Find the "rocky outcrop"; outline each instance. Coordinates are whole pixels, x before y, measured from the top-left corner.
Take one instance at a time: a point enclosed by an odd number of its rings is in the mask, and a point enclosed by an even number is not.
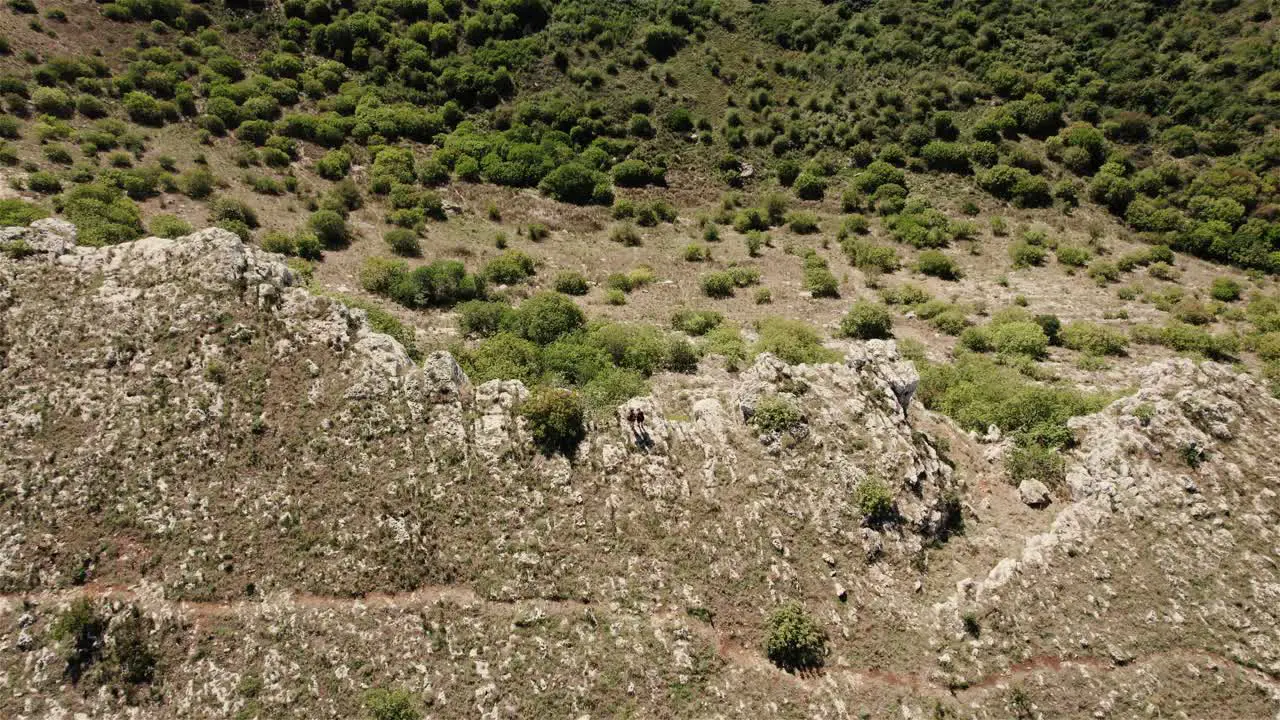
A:
[[[1280,405],[1253,378],[1216,363],[1179,359],[1159,362],[1142,370],[1139,389],[1094,415],[1076,418],[1070,423],[1080,442],[1066,470],[1070,499],[1056,515],[1047,531],[1027,537],[1019,554],[1000,560],[983,575],[960,582],[954,595],[936,607],[943,626],[958,628],[963,615],[999,618],[992,628],[984,628],[980,649],[960,655],[973,663],[969,674],[989,672],[991,663],[1006,667],[1065,644],[1086,655],[1097,645],[1123,665],[1133,659],[1132,647],[1148,645],[1222,654],[1247,667],[1265,668],[1273,677],[1280,673],[1280,616],[1274,599],[1280,597],[1280,568],[1270,560],[1280,536],[1280,457],[1273,446],[1280,433]],[[1044,647],[1022,631],[1032,625]],[[1022,492],[1029,504],[1042,493]],[[1223,603],[1223,593],[1234,598],[1235,607]],[[1086,607],[1093,616],[1077,614]]]
[[[176,240],[150,238],[107,248],[75,247],[73,227],[54,220],[7,234],[26,243],[31,255],[0,261],[5,301],[0,399],[0,438],[12,451],[0,460],[0,477],[21,480],[21,501],[44,508],[39,516],[19,516],[11,503],[0,539],[0,584],[12,589],[60,585],[70,576],[65,564],[86,564],[90,575],[128,577],[123,561],[94,554],[93,540],[115,522],[131,528],[173,594],[230,592],[246,584],[355,592],[462,576],[500,596],[558,592],[619,597],[634,590],[601,588],[597,557],[575,547],[553,554],[538,548],[561,542],[549,529],[571,523],[585,550],[624,513],[636,539],[664,537],[666,523],[752,535],[796,561],[810,552],[877,557],[885,550],[909,554],[946,533],[958,486],[951,470],[924,435],[914,432],[904,414],[919,379],[890,343],[851,344],[844,363],[793,367],[765,354],[731,384],[712,387],[684,408],[665,407],[657,397],[635,398],[617,409],[616,424],[597,422],[574,463],[535,454],[517,408],[529,392],[517,381],[491,381],[475,388],[450,354],[437,352],[416,365],[395,340],[370,330],[362,312],[306,291],[283,263],[223,230],[207,229]],[[741,411],[762,394],[790,397],[805,409],[804,431],[783,442],[759,439]],[[646,557],[660,575],[700,575],[699,563],[731,569],[762,562],[745,536],[730,548],[691,543],[685,554],[701,559],[684,569],[668,554]],[[860,483],[882,482],[896,497],[897,520],[868,528],[855,499]],[[55,553],[35,539],[78,517],[85,531]],[[301,565],[274,560],[267,546],[287,557],[292,543],[321,544],[324,559]],[[460,515],[483,519],[459,534],[449,517]],[[642,433],[626,419],[632,409],[645,412]],[[705,503],[726,508],[720,516],[703,513]],[[605,502],[584,512],[588,496]]]

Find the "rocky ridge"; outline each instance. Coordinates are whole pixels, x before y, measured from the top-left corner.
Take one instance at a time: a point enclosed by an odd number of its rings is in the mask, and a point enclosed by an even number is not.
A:
[[[512,716],[625,706],[660,715],[705,714],[712,697],[720,713],[850,717],[866,706],[921,716],[935,703],[978,717],[1004,717],[1011,683],[1035,685],[1043,706],[1123,716],[1140,701],[1175,712],[1227,696],[1247,713],[1275,712],[1277,667],[1276,460],[1268,445],[1280,432],[1280,410],[1253,381],[1222,366],[1173,360],[1147,369],[1138,392],[1075,424],[1081,441],[1048,531],[1028,536],[1016,558],[993,553],[1000,535],[1021,530],[987,522],[990,506],[966,481],[980,469],[954,468],[918,422],[928,416],[912,399],[919,378],[890,343],[848,344],[845,363],[791,366],[765,354],[727,385],[707,385],[686,409],[639,397],[598,421],[574,461],[534,453],[518,408],[527,391],[517,380],[472,385],[447,352],[413,363],[398,342],[370,330],[362,312],[308,292],[279,261],[220,229],[99,249],[74,247],[74,227],[48,220],[0,232],[0,245],[25,247],[0,265],[0,591],[0,663],[10,716],[44,717],[77,711],[107,717],[132,702],[137,717],[348,717],[351,699],[370,686],[404,686],[432,701],[433,715]],[[48,627],[77,594],[100,598],[117,629],[141,606],[162,653],[153,698],[68,692]],[[759,626],[767,610],[790,598],[806,602],[832,635],[831,655],[821,678],[787,678],[758,656]],[[785,434],[758,432],[747,420],[766,395],[803,407],[804,424]],[[853,498],[869,479],[891,489],[899,517],[885,527],[865,522]],[[647,441],[638,447],[625,417],[631,407],[645,409]],[[1189,690],[1184,696],[1150,685],[1151,676]]]

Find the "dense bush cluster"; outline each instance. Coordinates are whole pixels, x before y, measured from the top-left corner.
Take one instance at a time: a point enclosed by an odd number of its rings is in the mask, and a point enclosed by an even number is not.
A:
[[[845,211],[873,210],[887,217],[893,236],[918,248],[941,248],[958,234],[913,202],[914,172],[965,174],[992,195],[1026,208],[1096,202],[1159,245],[1261,271],[1280,269],[1277,187],[1267,179],[1280,162],[1280,141],[1266,131],[1276,122],[1266,9],[1254,1],[1164,5],[1070,3],[1054,6],[927,2],[891,9],[853,3],[778,5],[555,3],[538,0],[355,3],[349,6],[289,0],[276,12],[218,24],[204,6],[168,0],[101,4],[103,16],[113,21],[151,23],[114,66],[93,55],[36,57],[29,71],[4,76],[0,87],[13,114],[0,117],[0,134],[13,138],[34,131],[42,142],[73,140],[88,158],[122,149],[140,156],[147,141],[121,121],[150,127],[186,123],[206,141],[236,143],[236,163],[286,174],[282,179],[249,174],[244,182],[260,193],[304,192],[290,168],[300,163],[331,182],[362,176],[374,194],[388,198],[391,223],[408,229],[444,214],[438,197],[422,189],[460,181],[539,189],[552,199],[579,204],[613,204],[615,187],[663,186],[674,157],[734,186],[754,181],[747,167],[764,167],[799,201],[814,201],[837,189]],[[33,187],[41,193],[93,182],[116,186],[134,200],[166,190],[163,178],[103,177],[56,144],[45,152],[57,169],[41,168]],[[734,101],[722,115],[714,98],[680,98],[668,60],[705,55],[704,69]],[[719,38],[747,36],[790,54],[742,75],[721,68]],[[769,201],[728,218],[742,233],[790,222],[798,233],[816,228],[810,216]],[[206,199],[222,181],[201,166],[172,171],[182,192]],[[858,266],[886,271],[896,263],[888,254],[855,240],[847,248]],[[640,225],[665,221],[660,205],[631,209]],[[338,228],[327,215],[314,231],[326,245]],[[1083,266],[1089,259],[1072,250],[1058,256],[1068,266]],[[299,153],[299,143],[315,143],[322,151]],[[119,207],[105,225],[120,226]],[[247,44],[240,31],[264,40]]]

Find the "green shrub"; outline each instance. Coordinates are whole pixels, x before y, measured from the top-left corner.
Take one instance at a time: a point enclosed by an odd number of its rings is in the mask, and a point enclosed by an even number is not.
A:
[[[1060,339],[1061,323],[1059,319],[1056,315],[1048,314],[1041,314],[1034,317],[1033,322],[1040,326],[1050,345],[1056,345],[1060,344]]]
[[[315,168],[317,173],[323,178],[336,181],[344,179],[350,171],[352,159],[349,153],[344,150],[338,149],[329,151],[316,162]]]
[[[1118,282],[1120,277],[1120,269],[1113,263],[1100,260],[1096,260],[1089,264],[1087,273],[1098,285],[1103,286],[1110,283]]]
[[[770,225],[767,214],[762,208],[745,208],[734,215],[733,226],[736,231],[740,233],[747,233],[751,231],[763,231],[768,229]]]
[[[719,326],[723,321],[723,317],[720,313],[709,310],[696,310],[682,309],[673,314],[672,321],[672,327],[693,336],[702,336]]]
[[[839,282],[833,273],[824,265],[810,265],[804,269],[804,286],[813,298],[839,298]]]
[[[1009,254],[1015,268],[1023,268],[1042,265],[1047,254],[1044,248],[1024,241],[1019,241],[1010,246]]]
[[[402,228],[394,228],[384,234],[384,240],[392,252],[400,256],[415,257],[421,255],[421,244],[416,232]]]
[[[285,233],[277,231],[269,231],[260,240],[260,246],[265,251],[291,256],[296,254],[296,245],[293,237]]]
[[[1013,368],[1002,366],[980,356],[964,355],[952,364],[919,363],[921,378],[919,397],[927,408],[947,414],[966,430],[985,432],[989,426],[994,425],[1023,444],[1033,443],[1048,446],[1070,446],[1073,438],[1066,422],[1070,417],[1097,411],[1107,400],[1105,396],[1087,395],[1072,388],[1047,386],[1029,380]]]
[[[1016,446],[1010,451],[1006,461],[1006,467],[1013,482],[1019,483],[1025,480],[1039,480],[1051,488],[1060,487],[1065,478],[1065,460],[1057,449],[1033,444]]]
[[[615,365],[648,375],[666,366],[669,348],[668,343],[659,330],[655,326],[626,323],[608,323],[594,328],[589,335],[590,342],[604,351]]]
[[[1214,335],[1202,328],[1182,322],[1171,322],[1159,329],[1142,326],[1135,327],[1132,336],[1136,342],[1162,345],[1180,353],[1193,353],[1216,360],[1230,360],[1238,354],[1240,348],[1238,340],[1233,335]],[[1267,359],[1263,354],[1259,345],[1260,357]]]
[[[522,302],[516,310],[513,320],[513,328],[518,336],[541,345],[547,345],[563,335],[581,328],[585,323],[585,317],[582,311],[572,299],[562,294],[553,292],[541,292]]]
[[[589,285],[585,276],[578,272],[574,271],[565,271],[558,274],[554,279],[553,286],[556,291],[567,295],[576,296],[586,295],[589,290]]]
[[[886,289],[881,292],[881,296],[885,303],[892,305],[919,305],[927,302],[932,298],[925,289],[913,283],[904,283],[895,287]]]
[[[804,414],[790,401],[780,396],[766,396],[760,398],[754,408],[749,422],[759,430],[766,433],[780,433],[788,431],[805,422]]]
[[[1073,246],[1060,246],[1056,251],[1056,258],[1059,263],[1071,267],[1086,267],[1092,258],[1090,251],[1085,248]]]
[[[75,186],[61,197],[62,215],[78,228],[78,244],[90,246],[104,246],[134,240],[142,235],[143,229],[139,207],[118,189],[98,182]]]
[[[788,224],[791,231],[800,234],[811,234],[819,231],[819,227],[817,218],[814,214],[806,212],[792,212],[787,217]]]
[[[963,311],[955,308],[949,308],[933,316],[930,320],[930,324],[939,331],[945,334],[953,336],[959,335],[967,329],[970,324],[966,315]]]
[[[992,342],[996,351],[1003,354],[1026,356],[1035,359],[1039,359],[1045,356],[1049,344],[1049,340],[1041,326],[1034,322],[1008,322],[996,325],[991,331]]]
[[[544,387],[537,390],[522,406],[521,413],[527,421],[530,433],[536,445],[547,455],[558,453],[571,457],[586,435],[584,406],[579,395],[573,391]]]
[[[741,288],[759,284],[760,273],[758,269],[753,267],[737,265],[732,265],[725,270],[735,287]]]
[[[880,481],[872,478],[868,478],[860,482],[856,489],[856,502],[865,523],[873,527],[878,527],[893,520],[897,514],[894,499],[889,489]]]
[[[505,302],[479,300],[469,300],[456,306],[455,310],[458,314],[459,327],[462,333],[468,336],[489,337],[495,335],[507,327],[512,327],[514,320],[514,310]]]
[[[826,188],[826,183],[822,178],[804,171],[795,180],[792,187],[798,197],[807,200],[819,200],[823,198]]]
[[[438,260],[410,271],[405,261],[382,258],[368,258],[361,269],[360,276],[362,287],[371,292],[388,296],[405,307],[450,307],[459,302],[484,297],[484,279],[467,273],[465,267],[460,261]]]
[[[533,259],[523,252],[516,250],[508,250],[486,264],[483,273],[486,279],[495,284],[506,285],[516,284],[525,280],[535,274],[535,264]]]
[[[920,253],[917,262],[917,269],[923,274],[945,280],[958,280],[961,276],[961,272],[956,262],[950,257],[938,250],[926,250]]]
[[[27,188],[33,192],[47,195],[57,193],[62,190],[62,184],[58,177],[52,173],[45,171],[37,171],[29,174],[27,178]]]
[[[892,316],[887,307],[879,304],[863,300],[859,300],[853,304],[850,310],[842,319],[840,325],[841,336],[866,340],[867,339],[888,338],[892,336]]]
[[[325,247],[332,248],[342,247],[350,241],[351,233],[344,217],[336,211],[323,209],[312,213],[308,220],[308,228]]]
[[[721,298],[730,297],[734,294],[735,286],[733,275],[725,271],[717,271],[702,276],[700,280],[701,289],[706,296],[713,298]]]
[[[1239,283],[1230,278],[1221,277],[1215,279],[1211,284],[1210,294],[1213,299],[1223,302],[1233,302],[1238,300],[1241,296],[1241,287]]]
[[[866,169],[854,177],[853,184],[856,189],[864,194],[873,193],[881,187],[890,184],[905,187],[906,183],[904,173],[883,160],[878,160],[869,164]]]
[[[823,346],[817,330],[803,321],[772,317],[757,322],[758,338],[752,349],[753,355],[768,351],[789,364],[834,362],[840,358],[840,353]]]
[[[711,257],[710,249],[703,245],[696,243],[692,243],[685,246],[681,254],[684,260],[688,262],[698,262],[709,261]]]
[[[1065,347],[1094,356],[1113,355],[1123,355],[1127,344],[1124,336],[1117,331],[1087,321],[1073,321],[1063,326],[1060,332],[1061,341]]]
[[[123,96],[122,103],[129,117],[133,122],[143,125],[158,127],[164,125],[167,120],[177,116],[177,107],[172,102],[158,100],[147,93],[136,91],[130,91]]]
[[[208,197],[216,190],[217,182],[215,176],[206,168],[202,166],[197,166],[181,173],[178,178],[177,183],[178,187],[182,193],[194,199],[203,199]]]
[[[48,216],[48,212],[38,205],[16,198],[0,199],[0,227],[17,226],[28,226],[34,221]]]
[[[1270,331],[1262,334],[1253,340],[1252,347],[1261,359],[1267,362],[1271,362],[1280,361],[1280,332],[1276,331]]]
[[[664,173],[662,169],[652,167],[646,162],[636,159],[627,159],[614,166],[612,170],[614,183],[621,187],[642,187],[648,185],[659,185],[665,182]]]
[[[210,219],[214,221],[235,220],[250,228],[255,228],[259,227],[259,221],[255,210],[247,204],[237,199],[225,197],[219,197],[210,203],[209,210]]]
[[[546,175],[538,185],[539,190],[544,194],[558,201],[582,205],[593,204],[608,205],[612,203],[614,198],[610,179],[602,173],[580,164],[571,162],[556,168]]]
[[[370,720],[420,720],[421,714],[417,707],[417,703],[413,695],[403,690],[390,690],[379,688],[367,691],[363,699],[364,710],[369,714]]]
[[[991,327],[985,326],[971,326],[963,330],[958,337],[960,346],[973,352],[983,353],[994,351],[994,340]]]
[[[610,240],[621,244],[626,247],[638,247],[641,243],[641,237],[635,226],[628,223],[625,223],[614,226],[610,232]]]
[[[488,338],[473,351],[461,353],[458,359],[471,381],[478,384],[495,379],[516,379],[531,387],[537,385],[543,377],[542,353],[537,345],[529,341],[504,332]]]
[[[593,407],[603,409],[612,409],[632,398],[647,394],[649,390],[642,375],[635,371],[606,365],[582,386],[582,393],[588,403]]]
[[[72,98],[62,90],[51,87],[39,87],[31,94],[31,101],[37,112],[63,119],[72,117],[75,112],[75,104]]]
[[[323,245],[320,241],[313,233],[305,231],[300,231],[294,237],[294,251],[298,257],[310,260],[318,260],[322,258]]]
[[[891,273],[897,270],[899,263],[896,250],[892,247],[878,244],[863,238],[849,237],[841,241],[841,248],[854,266],[865,271]]]
[[[765,652],[768,659],[778,667],[791,672],[821,667],[825,661],[827,636],[825,632],[798,603],[789,603],[774,611],[768,621],[766,631]]]
[[[528,224],[527,231],[527,235],[531,242],[540,242],[550,236],[550,229],[544,223],[536,222]]]
[[[167,238],[176,238],[190,234],[193,230],[191,224],[175,216],[167,214],[161,214],[152,217],[148,224],[148,231],[155,236]]]

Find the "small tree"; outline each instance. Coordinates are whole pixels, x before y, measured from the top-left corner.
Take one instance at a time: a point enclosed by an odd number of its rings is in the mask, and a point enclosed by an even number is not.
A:
[[[584,407],[578,394],[572,391],[555,388],[541,388],[525,403],[521,410],[523,416],[527,419],[533,440],[544,454],[551,455],[558,452],[571,457],[586,434]]]
[[[775,610],[768,620],[768,634],[765,644],[766,656],[778,667],[791,672],[821,667],[825,660],[827,634],[798,603],[791,602]]]

